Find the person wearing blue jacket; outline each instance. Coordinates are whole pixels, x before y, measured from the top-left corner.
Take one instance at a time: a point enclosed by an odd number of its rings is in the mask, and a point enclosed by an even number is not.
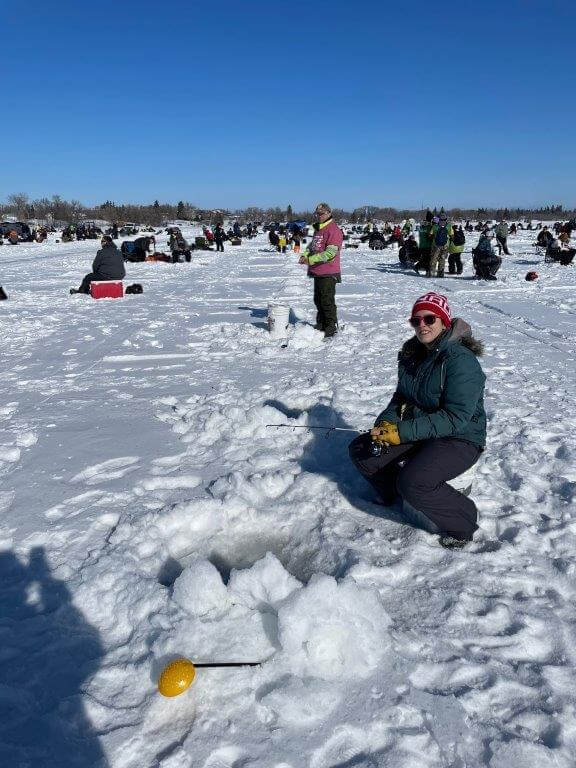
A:
[[[484,449],[486,440],[486,417],[483,400],[485,377],[477,358],[483,351],[483,345],[472,337],[470,326],[461,319],[452,319],[449,305],[445,296],[430,291],[415,302],[409,322],[416,334],[404,344],[399,354],[397,387],[388,405],[377,418],[373,430],[354,439],[349,448],[350,457],[358,469],[374,487],[385,505],[393,505],[399,496],[413,508],[421,528],[440,535],[440,544],[450,548],[462,547],[471,540],[477,527],[477,509],[473,501],[447,483],[474,465]],[[380,455],[373,455],[374,442],[385,447]]]

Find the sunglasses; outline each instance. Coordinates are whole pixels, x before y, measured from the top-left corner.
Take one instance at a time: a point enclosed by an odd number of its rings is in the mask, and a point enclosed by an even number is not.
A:
[[[432,326],[438,318],[437,316],[430,314],[431,315],[417,316],[409,318],[410,325],[414,328],[418,328],[422,323],[428,326]]]

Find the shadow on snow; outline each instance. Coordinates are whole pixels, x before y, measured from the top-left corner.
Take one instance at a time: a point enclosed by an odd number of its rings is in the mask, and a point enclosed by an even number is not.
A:
[[[52,576],[42,547],[31,549],[28,564],[24,563],[10,551],[0,552],[0,600],[2,607],[0,622],[1,649],[0,660],[0,764],[7,766],[30,766],[36,768],[105,768],[108,763],[85,711],[82,698],[84,683],[97,672],[104,651],[97,630],[89,624],[72,602],[71,595],[65,584]]]

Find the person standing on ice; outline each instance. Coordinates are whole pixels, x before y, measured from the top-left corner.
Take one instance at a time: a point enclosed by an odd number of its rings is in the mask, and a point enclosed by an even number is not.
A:
[[[507,239],[509,232],[508,224],[503,218],[497,225],[495,229],[495,233],[497,242],[503,251],[505,255],[510,255],[507,243]]]
[[[428,531],[440,535],[440,543],[447,548],[459,548],[470,542],[477,527],[477,508],[472,500],[449,485],[447,481],[456,478],[476,463],[484,448],[486,439],[486,417],[483,400],[485,377],[477,358],[483,352],[483,345],[472,337],[470,326],[462,319],[452,319],[447,297],[431,292],[417,298],[408,321],[416,334],[404,344],[399,354],[398,383],[391,401],[378,417],[371,432],[357,437],[349,446],[350,457],[357,468],[376,490],[385,505],[393,505],[398,495],[411,506],[402,508],[411,522]],[[373,442],[386,447],[380,455],[372,455]]]
[[[462,226],[454,225],[452,237],[450,239],[449,245],[448,268],[449,274],[462,274],[463,270],[462,260],[461,256],[464,250],[466,239]]]
[[[343,240],[343,233],[332,217],[332,209],[326,202],[318,204],[315,210],[317,220],[314,226],[314,233],[310,245],[300,256],[299,263],[308,265],[308,276],[314,279],[314,301],[317,311],[315,328],[324,332],[325,338],[333,337],[338,331],[337,308],[335,298],[335,291],[336,283],[341,283],[341,275],[340,256]]]
[[[224,241],[228,239],[221,222],[218,222],[214,230],[214,240],[216,244],[216,252],[224,252]]]
[[[453,231],[452,227],[448,222],[447,215],[441,212],[438,222],[433,224],[430,235],[431,241],[431,251],[429,268],[426,273],[426,277],[435,277],[444,278],[444,273],[445,261],[449,252],[449,242],[453,235]]]

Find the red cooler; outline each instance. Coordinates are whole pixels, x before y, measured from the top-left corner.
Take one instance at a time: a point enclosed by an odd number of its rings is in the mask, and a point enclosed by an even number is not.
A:
[[[95,299],[110,298],[122,298],[124,295],[124,288],[122,280],[111,281],[92,281],[90,285],[91,298]]]

